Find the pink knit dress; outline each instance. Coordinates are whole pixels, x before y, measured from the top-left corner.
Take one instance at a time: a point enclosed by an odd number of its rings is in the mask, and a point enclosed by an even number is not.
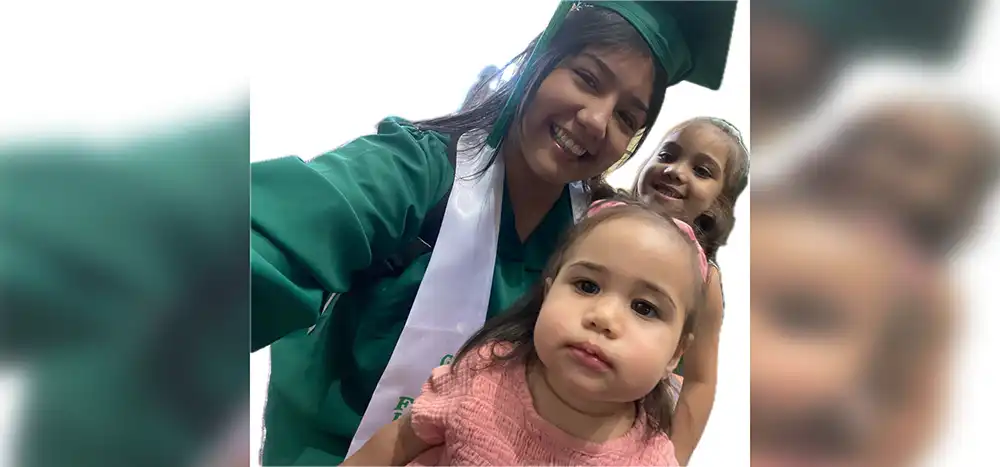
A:
[[[645,435],[645,420],[641,415],[628,433],[619,438],[601,443],[590,442],[567,434],[544,419],[536,411],[527,385],[525,365],[512,362],[489,364],[488,346],[468,354],[457,368],[440,367],[435,370],[412,406],[411,419],[415,431],[422,440],[436,446],[416,459],[409,465],[630,465],[677,465],[673,445],[666,435],[658,434],[650,438]]]

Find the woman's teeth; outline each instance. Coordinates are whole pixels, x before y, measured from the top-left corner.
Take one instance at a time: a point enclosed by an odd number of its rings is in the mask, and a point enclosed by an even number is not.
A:
[[[552,126],[552,135],[556,143],[562,148],[568,152],[578,157],[583,157],[587,152],[583,147],[577,143],[563,130],[557,126]]]

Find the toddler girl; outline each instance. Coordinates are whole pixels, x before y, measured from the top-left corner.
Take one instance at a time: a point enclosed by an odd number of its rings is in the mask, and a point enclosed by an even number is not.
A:
[[[411,411],[379,432],[344,465],[678,465],[669,436],[673,403],[665,382],[692,339],[698,309],[704,298],[706,263],[691,226],[659,213],[655,208],[629,201],[618,201],[597,207],[571,231],[567,239],[553,256],[537,287],[505,313],[487,322],[461,349],[451,365],[435,369]]]

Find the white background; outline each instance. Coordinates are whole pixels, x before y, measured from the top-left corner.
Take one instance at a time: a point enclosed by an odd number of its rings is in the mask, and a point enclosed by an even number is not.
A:
[[[483,67],[492,64],[502,67],[544,29],[558,2],[551,0],[524,0],[499,2],[460,1],[307,3],[280,4],[259,15],[265,22],[258,30],[253,85],[251,156],[257,160],[294,154],[307,159],[373,131],[377,122],[389,114],[415,119],[444,115],[457,110]],[[712,417],[691,465],[745,465],[749,459],[748,338],[749,268],[749,200],[745,195],[737,207],[737,228],[718,258],[724,274],[727,309],[721,344],[719,389]],[[669,127],[690,117],[706,115],[724,118],[749,134],[749,3],[741,3],[723,89],[715,92],[686,83],[671,87],[657,123],[632,164],[625,166],[610,181],[621,186],[630,185],[637,170]],[[251,355],[251,446],[255,453],[260,444],[260,428],[268,371],[268,354],[266,350]]]

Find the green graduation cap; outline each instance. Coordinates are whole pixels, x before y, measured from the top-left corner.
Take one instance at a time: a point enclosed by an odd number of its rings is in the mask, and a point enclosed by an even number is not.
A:
[[[726,65],[735,17],[736,1],[707,1],[689,0],[667,1],[606,1],[584,2],[563,0],[559,5],[524,66],[527,70],[535,66],[540,51],[548,46],[568,15],[583,8],[606,8],[617,13],[629,22],[646,41],[652,51],[655,63],[667,76],[666,88],[684,80],[716,91],[721,85]],[[522,74],[487,143],[495,147],[503,137],[520,101],[525,94],[527,81]],[[652,125],[662,105],[664,89],[655,89],[649,111],[648,126]]]
[[[736,1],[689,1],[607,1],[597,2],[592,5],[613,10],[629,21],[649,44],[656,60],[667,72],[668,86],[687,81],[716,91],[721,85],[727,60],[735,17]]]

